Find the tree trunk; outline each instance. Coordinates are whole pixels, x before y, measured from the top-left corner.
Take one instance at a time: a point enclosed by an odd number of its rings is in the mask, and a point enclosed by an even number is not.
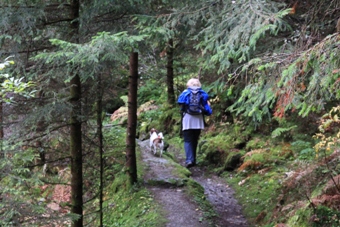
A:
[[[75,220],[72,224],[72,227],[83,227],[83,219],[82,215],[83,211],[83,202],[82,198],[83,192],[82,186],[83,182],[82,165],[82,142],[81,127],[81,123],[78,119],[81,113],[81,106],[80,102],[81,88],[80,78],[77,74],[71,81],[71,97],[70,101],[72,105],[71,121],[70,132],[70,142],[71,164],[71,200],[72,204],[71,213],[80,215],[79,219]]]
[[[104,175],[104,171],[103,152],[103,143],[102,122],[102,86],[101,75],[98,75],[97,82],[97,110],[97,132],[98,140],[99,144],[98,145],[100,162],[100,168],[99,197],[99,208],[100,222],[99,227],[103,227],[103,195],[104,183],[103,179]]]
[[[44,149],[43,148],[42,149],[43,145],[40,139],[39,138],[36,142],[36,148],[38,149],[39,153],[40,160],[39,163],[41,166],[45,164],[46,162],[46,158]],[[40,134],[44,129],[44,122],[41,120],[37,122],[37,132]],[[38,94],[38,98],[39,100],[38,104],[39,106],[43,106],[43,92],[41,89]]]
[[[173,67],[174,53],[173,41],[171,38],[168,43],[167,52],[167,86],[168,100],[168,104],[173,105],[175,105],[175,100],[174,85],[174,81],[173,83],[174,77]]]
[[[4,102],[0,101],[0,147],[1,145],[0,150],[0,158],[4,158],[3,143],[4,136],[3,123],[3,103]]]
[[[70,84],[71,85],[70,92],[70,102],[72,106],[72,110],[70,122],[70,144],[71,166],[71,201],[72,205],[71,209],[71,213],[79,215],[79,218],[72,223],[72,227],[83,227],[83,190],[82,186],[83,182],[82,163],[82,141],[81,122],[79,118],[81,114],[81,85],[80,76],[77,74],[71,79]],[[70,25],[72,32],[72,37],[76,43],[80,42],[78,38],[79,34],[79,15],[80,7],[79,0],[72,0],[72,13],[71,17],[72,21]]]
[[[126,141],[126,162],[127,172],[129,180],[130,186],[137,182],[137,175],[136,154],[135,150],[136,146],[136,134],[137,112],[137,95],[138,73],[138,53],[131,53],[130,58],[130,70],[129,83],[128,106],[128,121]]]

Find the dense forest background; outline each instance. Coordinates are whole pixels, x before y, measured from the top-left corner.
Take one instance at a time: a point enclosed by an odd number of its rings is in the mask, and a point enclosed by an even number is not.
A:
[[[247,204],[245,212],[250,222],[260,226],[339,226],[340,185],[338,112],[340,65],[340,0],[302,1],[239,0],[201,1],[133,0],[127,1],[91,0],[1,0],[0,5],[0,35],[1,115],[0,226],[39,226],[58,225],[85,226],[128,226],[115,211],[110,198],[119,195],[121,187],[132,197],[144,192],[138,182],[139,173],[135,161],[135,143],[128,136],[135,133],[138,139],[146,139],[150,128],[155,127],[165,133],[168,143],[179,143],[180,115],[175,101],[190,77],[200,78],[205,90],[210,94],[213,113],[207,120],[208,126],[203,134],[200,146],[200,163],[222,177],[234,174],[229,180],[242,204]],[[56,197],[55,189],[70,192],[67,198]],[[144,220],[139,220],[140,226],[148,226],[147,220],[155,217],[144,216]]]

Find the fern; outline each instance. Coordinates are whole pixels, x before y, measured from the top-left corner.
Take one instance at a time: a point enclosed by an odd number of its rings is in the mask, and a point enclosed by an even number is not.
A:
[[[286,128],[280,128],[282,127],[277,128],[273,131],[271,135],[273,139],[274,138],[275,138],[281,135],[286,132],[288,132],[297,127],[295,124],[294,126],[293,126]]]

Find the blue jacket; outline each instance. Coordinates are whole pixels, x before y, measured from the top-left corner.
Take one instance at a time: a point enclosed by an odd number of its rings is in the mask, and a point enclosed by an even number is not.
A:
[[[191,92],[192,91],[201,93],[202,101],[203,102],[202,104],[204,108],[204,114],[208,116],[209,116],[212,114],[212,110],[208,103],[209,96],[204,90],[199,87],[190,87],[188,88],[182,92],[178,98],[177,103],[183,105],[188,105],[189,103],[189,95]]]

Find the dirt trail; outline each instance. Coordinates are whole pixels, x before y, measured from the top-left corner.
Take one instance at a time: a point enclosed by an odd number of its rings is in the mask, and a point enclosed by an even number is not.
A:
[[[214,207],[219,216],[215,221],[215,226],[234,227],[248,227],[247,221],[242,214],[242,208],[234,197],[234,193],[233,189],[228,186],[224,181],[224,180],[216,176],[212,176],[208,177],[204,176],[204,171],[197,167],[191,169],[193,175],[191,177],[200,184],[202,185],[205,190],[205,194],[210,202]]]
[[[187,178],[175,173],[174,168],[184,161],[183,154],[175,154],[176,162],[163,157],[155,156],[149,151],[149,140],[144,141],[139,141],[143,162],[146,167],[146,173],[144,177],[144,181],[156,200],[163,208],[168,222],[165,227],[200,227],[249,227],[247,221],[242,214],[241,207],[235,199],[233,190],[220,178],[216,176],[206,176],[204,169],[198,166],[190,169],[191,173],[191,178],[200,184],[204,188],[206,197],[213,206],[219,217],[210,222],[204,218],[203,213],[195,203],[185,194],[183,186]]]

